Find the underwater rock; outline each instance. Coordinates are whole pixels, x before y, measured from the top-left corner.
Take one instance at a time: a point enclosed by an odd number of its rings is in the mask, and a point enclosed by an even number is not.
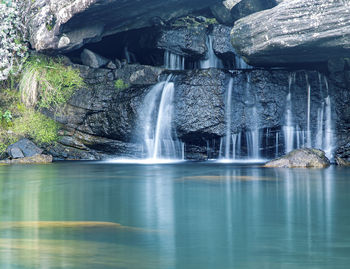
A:
[[[310,0],[306,1],[302,0],[284,1],[272,9],[262,11],[243,18],[236,22],[232,30],[232,43],[237,52],[242,56],[245,57],[250,65],[259,66],[282,66],[326,62],[331,58],[342,58],[350,56],[350,40],[349,36],[350,30],[350,19],[349,6],[341,1]]]
[[[330,162],[322,150],[306,148],[296,149],[284,156],[268,162],[265,165],[265,167],[280,168],[324,168],[329,166]]]

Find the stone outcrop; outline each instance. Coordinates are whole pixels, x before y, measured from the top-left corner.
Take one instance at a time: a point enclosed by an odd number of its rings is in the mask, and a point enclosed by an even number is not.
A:
[[[81,60],[84,65],[94,68],[99,68],[107,64],[109,60],[95,53],[90,50],[86,49],[85,48],[81,54]]]
[[[301,149],[297,149],[282,157],[271,161],[265,164],[265,167],[276,168],[322,168],[329,167],[330,163],[326,156],[324,152],[316,149],[303,148]]]
[[[92,0],[64,0],[60,1],[46,0],[41,1],[28,1],[32,5],[31,10],[31,14],[28,14],[28,24],[31,46],[38,51],[44,51],[65,52],[80,48],[86,43],[99,41],[102,37],[125,31],[161,24],[165,21],[185,15],[196,10],[200,10],[216,3],[220,2],[220,0],[166,0],[166,6],[163,0],[155,0],[145,1],[134,0],[122,1],[114,0],[110,1]]]
[[[294,1],[283,1],[275,7],[271,9],[262,11],[243,18],[236,22],[232,30],[232,43],[237,52],[245,58],[250,65],[261,66],[277,66],[296,65],[326,62],[331,58],[342,58],[350,56],[350,40],[349,36],[350,32],[350,19],[349,4],[343,1],[305,0],[296,0]]]

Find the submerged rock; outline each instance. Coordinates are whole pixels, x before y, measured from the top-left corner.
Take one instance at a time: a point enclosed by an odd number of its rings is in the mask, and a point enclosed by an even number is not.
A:
[[[11,164],[40,164],[51,163],[53,159],[54,158],[50,155],[38,154],[36,154],[30,157],[25,157],[16,159],[8,160],[4,160],[0,161],[0,163]]]
[[[296,0],[294,1],[284,1],[272,9],[262,11],[243,18],[236,22],[232,31],[232,43],[238,53],[247,59],[249,65],[262,66],[281,66],[298,64],[327,62],[331,58],[342,58],[350,56],[350,40],[349,36],[350,32],[350,18],[349,5],[341,1],[307,0]]]
[[[317,149],[303,148],[301,149],[294,150],[286,155],[277,159],[270,161],[265,164],[265,167],[286,168],[324,168],[329,166],[330,162],[323,151]]]

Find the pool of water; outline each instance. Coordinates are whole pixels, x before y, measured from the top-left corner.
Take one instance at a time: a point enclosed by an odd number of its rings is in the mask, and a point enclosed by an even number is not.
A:
[[[209,269],[290,268],[348,268],[350,261],[350,169],[334,167],[326,169],[265,169],[255,165],[204,163],[185,163],[152,165],[79,162],[63,162],[49,165],[21,166],[0,166],[0,268],[111,268],[134,269],[150,268]]]

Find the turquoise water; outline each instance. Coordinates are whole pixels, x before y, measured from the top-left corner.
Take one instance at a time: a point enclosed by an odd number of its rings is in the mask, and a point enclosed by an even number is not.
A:
[[[0,166],[0,268],[136,268],[177,268],[181,269],[210,268],[220,269],[231,268],[280,268],[284,269],[295,268],[350,268],[350,169],[332,167],[323,170],[291,169],[266,169],[254,166],[207,163],[185,163],[161,165],[116,164],[64,162],[39,166]]]

